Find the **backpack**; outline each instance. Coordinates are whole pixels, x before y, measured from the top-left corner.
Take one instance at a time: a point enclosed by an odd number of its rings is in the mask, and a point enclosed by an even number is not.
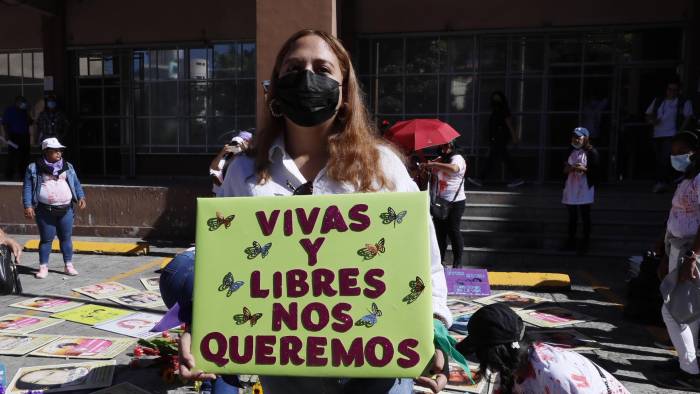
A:
[[[627,301],[624,307],[624,319],[640,323],[663,326],[664,325],[661,313],[661,308],[663,304],[663,300],[659,289],[660,283],[657,274],[657,269],[660,263],[661,258],[652,252],[647,252],[644,257],[639,270],[639,274],[628,282],[627,293]]]
[[[5,295],[14,293],[17,294],[22,294],[22,287],[14,261],[14,257],[9,248],[5,245],[0,245],[0,294]]]
[[[677,99],[676,118],[676,130],[680,132],[684,122],[685,118],[683,111],[687,100],[683,97],[679,96]],[[660,107],[665,100],[665,97],[658,97],[654,99],[653,114],[658,117],[658,111]],[[697,119],[692,114],[685,128],[687,130],[694,130],[697,125]]]

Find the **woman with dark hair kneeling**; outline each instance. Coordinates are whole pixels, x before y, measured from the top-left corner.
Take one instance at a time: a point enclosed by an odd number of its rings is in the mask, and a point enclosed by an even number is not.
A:
[[[524,340],[525,327],[521,318],[507,306],[500,304],[493,304],[481,308],[473,315],[468,324],[468,337],[457,345],[457,349],[464,355],[475,353],[479,360],[481,371],[489,370],[500,375],[500,386],[496,392],[500,394],[521,393],[573,393],[582,394],[586,393],[629,394],[628,390],[612,375],[578,353],[554,347],[541,343],[530,343]]]

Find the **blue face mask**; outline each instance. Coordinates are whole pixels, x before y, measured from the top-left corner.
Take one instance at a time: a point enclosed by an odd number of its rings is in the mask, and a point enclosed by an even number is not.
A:
[[[573,143],[571,144],[573,148],[577,149],[581,149],[583,146],[583,144],[579,143]]]
[[[27,108],[27,104],[25,102],[21,102],[22,103],[19,103],[18,107],[20,108],[18,109],[25,110]]]
[[[54,101],[48,101],[47,103],[47,107],[50,109],[54,109],[56,106],[56,102]]]
[[[686,154],[678,155],[671,155],[671,164],[673,168],[677,171],[681,172],[685,172],[689,165],[691,164],[690,153]]]

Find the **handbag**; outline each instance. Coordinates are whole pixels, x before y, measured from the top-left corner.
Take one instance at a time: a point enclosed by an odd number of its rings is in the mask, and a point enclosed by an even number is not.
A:
[[[71,204],[61,205],[50,205],[39,203],[39,207],[50,213],[51,216],[57,217],[61,217],[65,215],[71,207]]]
[[[17,271],[15,262],[13,262],[13,254],[7,245],[0,245],[0,294],[5,295],[14,293],[17,294],[22,294],[22,286]]]
[[[451,205],[455,200],[460,190],[463,186],[464,180],[466,176],[466,170],[465,173],[461,180],[460,184],[455,193],[451,201],[442,198],[437,195],[437,188],[435,188],[435,192],[430,205],[430,212],[433,218],[440,220],[445,220],[449,215]]]

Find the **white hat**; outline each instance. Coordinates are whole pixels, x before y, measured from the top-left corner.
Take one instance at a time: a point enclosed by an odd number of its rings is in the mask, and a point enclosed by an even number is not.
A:
[[[42,151],[50,148],[53,149],[61,149],[66,148],[65,146],[61,145],[57,138],[47,138],[42,141],[41,146]]]

